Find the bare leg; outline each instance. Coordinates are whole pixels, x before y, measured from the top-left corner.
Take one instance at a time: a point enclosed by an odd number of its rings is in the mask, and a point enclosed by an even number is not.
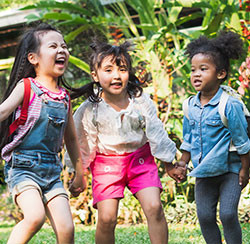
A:
[[[24,219],[19,222],[13,229],[7,243],[10,244],[21,244],[28,243],[28,242],[42,226],[44,224],[45,218],[45,211],[43,203],[39,192],[35,189],[28,189],[17,196],[17,202],[23,213],[24,217]]]
[[[160,197],[160,189],[156,187],[150,187],[141,190],[135,194],[141,205],[147,219],[148,224],[148,228],[150,239],[152,244],[167,244],[168,242],[168,228],[164,213],[161,202]]]
[[[114,244],[115,242],[115,234],[114,236],[115,229],[117,222],[117,216],[119,201],[118,199],[108,199],[97,203],[98,213],[98,219],[96,231],[96,244]]]
[[[56,235],[57,241],[58,244],[73,244],[74,242],[74,226],[72,218],[72,216],[68,200],[66,197],[59,195],[49,201],[46,208],[46,212],[54,231]]]

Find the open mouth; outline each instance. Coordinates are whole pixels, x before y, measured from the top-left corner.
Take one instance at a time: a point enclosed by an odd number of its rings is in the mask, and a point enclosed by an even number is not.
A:
[[[122,86],[122,82],[114,82],[110,84],[112,85],[110,86],[115,87],[121,87]]]
[[[65,58],[60,58],[56,59],[55,63],[58,64],[56,65],[64,66],[65,62]]]
[[[203,82],[200,80],[194,80],[194,84],[197,85],[199,85]]]
[[[55,63],[57,64],[64,65],[65,61],[58,60],[57,59]]]

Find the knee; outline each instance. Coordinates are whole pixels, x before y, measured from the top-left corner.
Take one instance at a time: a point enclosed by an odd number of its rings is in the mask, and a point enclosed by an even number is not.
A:
[[[164,212],[162,206],[161,202],[159,201],[153,201],[149,203],[144,209],[145,214],[147,218],[151,218],[153,217],[159,220],[163,218],[165,218]]]
[[[117,223],[117,217],[112,215],[108,213],[103,213],[105,214],[100,214],[102,215],[98,216],[98,221],[100,225],[104,228],[115,228],[115,227]]]
[[[200,224],[207,223],[216,223],[216,213],[215,213],[212,211],[204,211],[204,208],[202,212],[202,209],[201,211],[197,210],[197,213]]]
[[[70,236],[74,235],[74,226],[73,221],[66,221],[62,223],[57,225],[56,227],[56,231],[59,236]]]
[[[24,220],[29,228],[30,228],[32,232],[35,231],[39,230],[42,226],[44,224],[45,220],[46,219],[45,214],[38,214],[40,215],[36,215],[28,217],[24,217]]]
[[[233,224],[238,221],[238,218],[237,213],[235,213],[231,211],[221,211],[220,214],[220,218],[222,222],[223,225]]]

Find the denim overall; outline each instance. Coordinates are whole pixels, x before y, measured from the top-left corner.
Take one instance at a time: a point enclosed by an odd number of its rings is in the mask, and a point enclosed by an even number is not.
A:
[[[12,159],[5,164],[5,176],[10,192],[16,187],[24,182],[35,182],[34,184],[40,186],[39,190],[43,196],[50,191],[59,188],[64,188],[60,179],[60,175],[62,168],[62,164],[57,154],[61,151],[64,132],[68,117],[68,98],[67,94],[63,102],[55,102],[42,98],[42,104],[40,116],[32,128],[23,139],[20,145],[15,148],[12,154]],[[32,81],[31,86],[33,90],[38,96],[42,96],[45,93],[37,87]]]

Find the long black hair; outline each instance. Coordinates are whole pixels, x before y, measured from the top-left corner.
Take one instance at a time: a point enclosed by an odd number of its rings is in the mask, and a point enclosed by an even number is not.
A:
[[[245,51],[243,47],[243,42],[241,39],[240,35],[234,32],[225,30],[220,32],[216,38],[209,39],[205,36],[200,36],[199,38],[192,41],[188,44],[185,52],[191,60],[195,54],[201,53],[207,55],[211,58],[215,65],[218,72],[222,70],[226,70],[226,75],[224,79],[221,80],[222,82],[227,79],[230,69],[230,59],[239,59],[243,55]]]
[[[23,34],[18,45],[13,66],[10,75],[8,86],[3,96],[2,102],[7,99],[20,80],[24,78],[30,77],[35,78],[36,76],[35,70],[33,66],[28,59],[28,53],[39,53],[40,46],[41,44],[40,35],[49,31],[55,31],[61,34],[57,29],[50,25],[46,23],[42,23],[36,27],[28,30]],[[0,151],[5,144],[9,142],[11,138],[8,138],[8,129],[14,117],[12,113],[8,118],[0,123]],[[60,84],[69,89],[70,87],[63,78],[62,76],[58,78],[59,85]]]
[[[140,83],[138,79],[135,75],[135,73],[132,67],[132,63],[131,58],[128,52],[128,50],[131,45],[128,41],[118,46],[113,45],[106,43],[97,42],[93,42],[90,46],[93,51],[90,57],[89,65],[91,71],[95,71],[100,68],[103,61],[105,57],[112,56],[112,61],[116,62],[117,66],[121,66],[121,63],[125,62],[128,68],[129,74],[129,79],[127,87],[127,90],[129,94],[136,97],[142,95],[142,87],[140,87]],[[98,90],[100,90],[100,86],[99,82],[92,81],[80,88],[72,88],[71,98],[73,99],[83,95],[86,99],[88,98],[92,102],[99,102],[100,100],[99,94]]]

